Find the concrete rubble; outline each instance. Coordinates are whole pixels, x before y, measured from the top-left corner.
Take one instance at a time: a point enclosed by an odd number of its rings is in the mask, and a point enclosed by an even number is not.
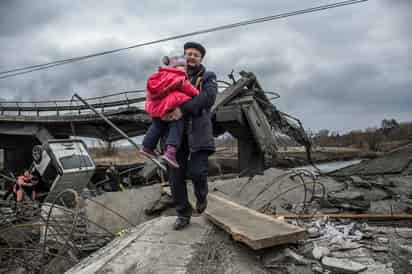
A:
[[[231,241],[227,243],[225,248],[219,247],[224,250],[231,246],[239,246],[232,251],[232,256],[244,257],[257,256],[258,260],[250,264],[254,268],[253,272],[239,262],[237,266],[244,273],[372,273],[377,274],[406,273],[412,256],[408,240],[412,235],[412,228],[405,227],[393,227],[393,223],[382,221],[376,225],[349,219],[332,219],[327,217],[315,219],[283,219],[287,221],[305,227],[308,234],[307,239],[296,245],[267,249],[254,254],[245,247]],[[230,198],[236,202],[256,210],[270,214],[285,214],[288,210],[297,213],[302,213],[302,203],[305,194],[300,190],[292,191],[282,196],[278,193],[284,193],[297,184],[289,175],[295,175],[286,171],[274,169],[265,170],[265,175],[259,175],[249,178],[239,178],[214,181],[211,185],[214,194]],[[375,184],[359,187],[346,182],[341,183],[330,177],[324,177],[320,180],[327,190],[323,198],[327,201],[339,199],[348,203],[355,201],[367,201],[368,194],[364,193],[371,190]],[[321,212],[325,203],[319,200],[320,190],[316,187],[313,192],[306,195],[314,194],[309,206],[309,197],[307,197],[307,205],[303,208],[304,212],[314,213],[314,209]],[[191,261],[184,272],[177,273],[192,273],[193,262],[200,259],[204,249],[194,249]],[[341,212],[355,210],[354,214],[361,212],[368,212],[369,209],[357,209],[340,207]],[[216,264],[214,270],[219,269],[218,265],[222,262],[217,259],[210,265]],[[211,224],[202,221],[207,228],[207,235],[211,230]],[[396,191],[400,184],[392,184],[392,188]],[[168,234],[174,232],[168,227],[164,227]],[[83,261],[80,265],[90,264],[90,258],[89,261]],[[281,183],[273,178],[281,178],[285,182]],[[232,273],[221,270],[215,273]],[[352,188],[356,189],[348,192],[345,188]],[[200,246],[204,245],[209,240],[205,240]],[[167,220],[162,217],[158,222]],[[286,202],[292,206],[286,207]],[[197,218],[194,227],[198,225]],[[212,245],[217,245],[215,239]],[[381,213],[385,213],[384,207]],[[281,197],[276,201],[277,196]]]
[[[322,265],[327,269],[340,273],[358,273],[367,269],[367,266],[355,262],[348,259],[339,259],[326,256],[322,258]]]
[[[179,273],[187,273],[188,266],[195,253],[195,246],[205,242],[205,237],[210,225],[205,224],[203,218],[194,218],[190,227],[183,233],[169,230],[174,221],[174,217],[162,217],[147,222],[125,232],[123,236],[119,237],[108,245],[66,272],[68,274],[119,273],[166,273],[170,274]]]
[[[73,250],[69,251],[76,257],[77,262],[57,269],[70,269],[66,273],[268,273],[348,273],[377,274],[410,273],[412,258],[412,218],[409,214],[412,198],[412,176],[403,174],[365,176],[356,174],[349,176],[316,175],[312,172],[300,169],[286,170],[271,168],[256,176],[225,179],[216,178],[209,184],[211,193],[272,217],[306,229],[307,238],[299,242],[255,251],[231,239],[226,232],[215,227],[205,215],[193,218],[191,225],[185,231],[175,231],[171,229],[174,218],[173,200],[163,192],[160,183],[120,192],[112,192],[85,199],[82,212],[90,222],[87,226],[89,234],[102,226],[113,240],[101,249],[81,256]],[[16,267],[12,273],[28,273]],[[0,208],[2,212],[9,212],[7,207]],[[18,217],[9,215],[6,220]],[[57,244],[50,238],[51,244]]]

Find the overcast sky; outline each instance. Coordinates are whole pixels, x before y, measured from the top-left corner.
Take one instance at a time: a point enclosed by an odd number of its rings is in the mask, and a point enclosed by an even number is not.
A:
[[[394,118],[400,121],[412,121],[412,27],[412,0],[371,0],[360,4],[229,30],[127,51],[0,81],[0,96],[2,100],[69,99],[74,92],[87,96],[103,95],[115,91],[142,88],[148,75],[156,70],[162,55],[182,53],[182,44],[189,39],[203,43],[208,50],[204,64],[222,79],[233,69],[237,72],[244,70],[254,72],[265,89],[277,91],[282,97],[275,102],[278,108],[301,119],[305,127],[317,130],[324,128],[341,132],[379,125],[383,118]],[[297,0],[193,1],[106,0],[72,1],[55,0],[40,1],[0,0],[0,70],[46,62],[121,47],[214,26],[334,2],[330,1]]]

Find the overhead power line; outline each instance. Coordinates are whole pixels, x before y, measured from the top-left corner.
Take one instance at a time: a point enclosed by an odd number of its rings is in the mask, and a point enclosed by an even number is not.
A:
[[[355,4],[368,1],[369,0],[351,0],[349,1],[343,1],[330,4],[327,4],[305,9],[268,16],[239,22],[215,27],[182,34],[147,42],[137,44],[125,47],[100,52],[87,55],[53,61],[51,62],[35,65],[28,66],[2,71],[0,73],[0,80],[11,77],[36,71],[43,70],[87,59],[137,48],[156,44],[173,40],[175,40],[203,34],[219,31],[236,28],[249,25],[272,21],[288,17],[320,11]]]

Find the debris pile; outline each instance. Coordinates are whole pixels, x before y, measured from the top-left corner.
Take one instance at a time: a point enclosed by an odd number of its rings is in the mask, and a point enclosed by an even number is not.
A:
[[[0,258],[1,264],[0,273],[61,273],[80,261],[84,257],[97,250],[112,240],[115,235],[98,224],[93,222],[87,218],[82,206],[83,202],[76,192],[68,190],[58,195],[58,199],[53,203],[45,203],[41,205],[34,201],[29,201],[19,204],[2,203],[0,209],[1,213],[0,218]]]
[[[363,174],[342,174],[337,171],[322,176],[306,169],[283,170],[272,168],[265,170],[262,174],[249,177],[222,176],[210,181],[209,205],[202,217],[193,219],[193,224],[184,231],[177,232],[170,229],[175,217],[164,217],[174,213],[170,208],[174,204],[167,184],[157,184],[119,192],[106,192],[95,198],[89,193],[84,201],[75,191],[67,190],[57,195],[54,203],[28,203],[19,205],[2,202],[0,208],[0,259],[2,264],[0,273],[31,273],[37,271],[44,273],[62,273],[70,268],[69,273],[131,273],[158,273],[227,273],[228,269],[236,273],[349,273],[378,274],[409,273],[412,266],[412,176],[404,173],[406,169],[399,173],[366,175],[366,166],[371,166],[374,160],[361,164]],[[190,201],[195,203],[193,190],[189,187]],[[22,261],[31,262],[24,265],[22,270]],[[153,260],[162,263],[152,264]]]
[[[345,221],[333,221],[327,218],[323,218],[312,222],[308,222],[304,224],[309,234],[309,238],[296,247],[290,247],[280,250],[270,251],[262,257],[262,262],[268,269],[284,269],[286,264],[288,269],[292,269],[298,265],[305,269],[305,273],[395,273],[407,273],[407,269],[411,269],[409,263],[412,253],[404,250],[410,250],[411,246],[409,241],[412,235],[412,228],[399,228],[395,231],[394,227],[380,226],[371,226],[364,223],[363,224]],[[395,234],[402,231],[402,238]]]

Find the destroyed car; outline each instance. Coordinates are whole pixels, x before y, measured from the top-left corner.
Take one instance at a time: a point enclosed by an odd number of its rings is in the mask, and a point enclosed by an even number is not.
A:
[[[95,172],[96,167],[94,162],[86,147],[85,143],[81,140],[69,139],[63,140],[49,140],[46,144],[35,146],[32,151],[33,159],[33,163],[32,172],[38,174],[41,180],[42,188],[48,189],[48,194],[45,201],[53,201],[54,197],[60,192],[66,189],[73,189],[80,193],[86,186]]]

